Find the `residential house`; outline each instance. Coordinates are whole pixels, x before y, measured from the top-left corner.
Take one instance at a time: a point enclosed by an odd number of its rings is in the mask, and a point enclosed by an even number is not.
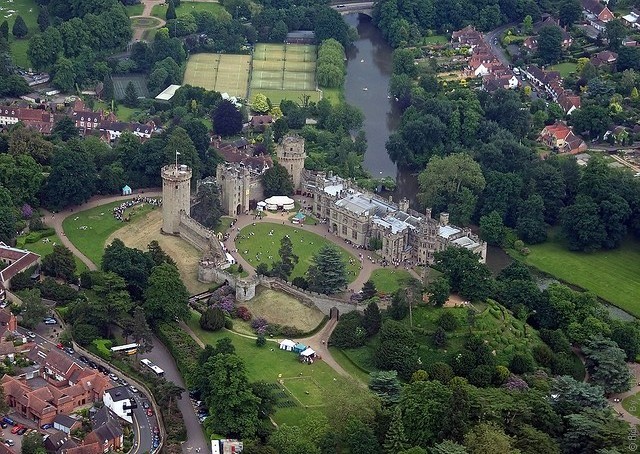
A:
[[[528,37],[523,41],[522,46],[530,51],[530,53],[534,53],[537,52],[538,46],[538,44],[537,37],[533,36],[529,36],[531,37]]]
[[[72,430],[81,427],[81,421],[80,421],[69,416],[64,414],[58,414],[53,421],[53,425],[54,429],[59,430],[65,433],[70,434]]]
[[[542,20],[537,22],[533,25],[533,29],[536,34],[539,34],[541,29],[545,27],[550,26],[556,27],[560,29],[562,38],[562,47],[565,49],[571,46],[573,39],[570,33],[565,28],[560,26],[559,20],[548,14],[544,14]],[[537,50],[537,41],[535,44]]]
[[[0,241],[0,261],[5,266],[0,271],[0,301],[4,300],[5,294],[5,289],[10,289],[10,280],[17,274],[40,262],[40,256],[32,252],[25,250],[11,247]]]
[[[611,67],[617,62],[618,54],[614,52],[608,50],[604,50],[593,55],[590,59],[591,64],[598,68],[605,66]]]
[[[597,0],[581,0],[583,10],[583,14],[590,25],[600,32],[604,32],[606,29],[606,23],[615,18],[613,14],[606,5]]]
[[[564,89],[562,83],[562,79],[559,72],[555,71],[545,71],[534,65],[531,65],[522,70],[524,76],[531,82],[539,88],[544,89],[554,101],[558,103],[563,109],[566,114],[570,114],[576,109],[580,107],[580,97],[576,95],[570,90]]]
[[[251,118],[250,123],[251,127],[255,130],[261,132],[265,130],[267,126],[271,125],[273,123],[273,119],[271,115],[256,115]]]
[[[72,448],[77,446],[76,442],[72,439],[68,433],[63,432],[59,431],[52,434],[46,434],[43,440],[44,448],[48,454],[57,454],[61,452],[66,449]]]
[[[491,74],[483,77],[483,89],[489,92],[493,92],[499,89],[515,89],[519,86],[519,82],[516,76],[512,74],[499,75],[497,74]]]
[[[632,10],[629,14],[622,16],[622,20],[627,26],[635,28],[640,28],[640,24],[639,22],[640,16],[637,12],[633,11]]]
[[[105,390],[103,397],[104,406],[110,410],[116,415],[129,423],[132,423],[132,408],[134,408],[131,397],[126,386],[119,386]]]
[[[452,42],[464,46],[469,46],[473,52],[475,47],[485,45],[482,34],[478,31],[471,25],[470,25],[458,31],[454,31],[452,34]]]
[[[83,441],[83,445],[90,445],[97,443],[101,448],[102,452],[113,452],[123,447],[123,430],[116,416],[106,407],[101,407],[92,417],[91,421],[93,430],[87,435]]]
[[[573,133],[570,127],[568,127],[564,122],[556,122],[555,124],[546,126],[544,127],[539,136],[539,141],[561,154],[571,154],[573,155],[581,153],[587,150],[587,144],[578,136]]]
[[[157,130],[155,123],[151,121],[145,124],[137,123],[132,123],[113,121],[102,121],[99,126],[102,139],[108,143],[112,143],[119,139],[123,132],[127,131],[144,141],[150,138],[153,133]]]
[[[51,112],[41,109],[22,108],[14,106],[0,106],[0,126],[6,126],[15,124],[21,122],[27,127],[45,134],[50,134],[54,124],[54,118]]]

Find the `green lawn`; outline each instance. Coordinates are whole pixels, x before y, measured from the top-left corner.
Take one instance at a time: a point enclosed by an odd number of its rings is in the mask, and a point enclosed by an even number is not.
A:
[[[311,102],[318,102],[320,99],[320,92],[316,91],[292,90],[272,90],[259,88],[261,89],[250,89],[250,99],[252,99],[258,94],[263,94],[270,100],[273,105],[279,105],[282,100],[290,100],[299,104],[302,104],[302,98],[304,95],[308,95]],[[331,103],[335,103],[334,99],[330,99]]]
[[[69,240],[84,254],[95,264],[99,267],[107,238],[114,232],[125,225],[125,223],[114,218],[112,212],[112,208],[123,203],[119,201],[103,205],[68,216],[63,222],[63,228]],[[159,209],[148,204],[144,204],[144,206],[137,205],[126,211],[132,214],[132,217],[138,217],[154,209]],[[81,227],[86,227],[86,229],[81,229]]]
[[[176,12],[177,16],[182,16],[193,11],[208,11],[214,13],[215,17],[221,18],[230,17],[229,13],[224,8],[221,4],[209,2],[181,2],[180,6],[176,8]],[[151,15],[162,19],[166,19],[167,5],[156,5],[153,6]]]
[[[449,40],[447,36],[441,35],[432,35],[434,36],[430,36],[423,38],[424,44],[444,44],[448,42]]]
[[[133,116],[142,113],[143,109],[131,108],[121,105],[116,105],[115,113],[118,120],[124,121],[126,122],[130,121]],[[111,106],[104,102],[94,102],[94,110],[111,110]]]
[[[395,292],[398,288],[402,287],[405,282],[413,277],[409,272],[403,269],[385,268],[377,269],[372,272],[370,279],[375,284],[377,291],[387,294]]]
[[[53,245],[62,243],[57,235],[53,235],[46,238],[50,241],[48,242],[43,242],[44,238],[34,243],[26,243],[20,247],[38,254],[43,257],[53,252]],[[76,273],[78,275],[84,271],[88,270],[88,268],[78,257],[74,256],[76,264]],[[18,242],[20,242],[22,238],[18,237]]]
[[[640,393],[626,397],[622,402],[622,407],[628,412],[636,417],[640,417]]]
[[[234,218],[227,216],[223,216],[220,218],[220,222],[219,225],[213,230],[217,233],[222,233],[224,234],[229,229],[232,222]]]
[[[0,0],[0,19],[8,21],[9,29],[9,41],[12,58],[15,64],[26,69],[31,66],[26,54],[29,38],[40,31],[37,24],[37,17],[39,8],[35,0]],[[28,36],[20,40],[15,39],[12,33],[12,28],[16,18],[18,15],[22,16],[29,30]]]
[[[550,70],[560,72],[560,76],[564,78],[568,76],[572,73],[576,71],[577,65],[578,64],[568,62],[564,62],[564,63],[557,64],[550,67]]]
[[[192,317],[188,322],[189,326],[204,343],[214,345],[217,340],[226,337],[230,338],[236,350],[236,354],[244,360],[249,381],[263,380],[269,383],[277,383],[279,379],[284,380],[285,389],[306,405],[323,405],[326,401],[323,396],[325,391],[341,386],[345,379],[326,364],[320,360],[310,365],[300,363],[296,354],[280,350],[275,342],[269,342],[262,348],[257,347],[254,340],[235,335],[227,331],[207,332],[201,329],[198,322],[199,314],[192,313]],[[293,407],[279,408],[272,418],[279,424],[284,423],[296,425],[310,410],[298,405]]]
[[[637,297],[640,284],[640,242],[629,238],[616,250],[599,251],[592,253],[574,252],[570,251],[560,242],[552,239],[542,244],[530,246],[530,254],[525,257],[514,251],[508,251],[511,256],[541,270],[561,280],[593,292],[603,299],[623,309],[633,315],[640,316],[640,303]]]
[[[312,256],[318,252],[323,246],[332,243],[317,234],[285,225],[265,222],[243,228],[239,233],[243,238],[235,241],[238,252],[254,267],[261,263],[271,264],[278,259],[278,250],[280,246],[280,241],[285,235],[289,235],[293,246],[293,252],[300,258],[292,273],[291,279],[304,275],[311,264]],[[344,249],[337,247],[347,265],[349,283],[354,280],[359,272],[359,263],[357,259]],[[349,265],[348,260],[352,259],[353,263]],[[257,259],[258,251],[262,254]]]
[[[125,7],[129,16],[129,17],[142,15],[144,8],[144,6],[141,2],[140,4],[130,5]]]

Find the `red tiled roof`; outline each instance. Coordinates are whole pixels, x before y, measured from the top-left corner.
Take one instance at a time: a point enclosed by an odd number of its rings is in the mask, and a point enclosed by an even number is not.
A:
[[[25,270],[35,263],[40,259],[40,256],[32,252],[9,247],[4,243],[0,242],[0,259],[12,260],[11,264],[0,271],[0,284],[8,281],[18,273]]]

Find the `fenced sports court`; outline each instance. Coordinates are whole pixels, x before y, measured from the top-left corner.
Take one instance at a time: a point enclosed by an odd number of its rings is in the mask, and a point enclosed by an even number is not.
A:
[[[188,60],[183,83],[201,87],[207,90],[213,90],[223,93],[227,93],[231,96],[246,98],[248,93],[248,82],[250,69],[251,59],[250,55],[200,53],[192,55]]]
[[[276,98],[296,100],[305,93],[317,98],[315,74],[316,70],[316,46],[296,44],[256,44],[253,55],[250,85],[252,96],[258,93],[269,93],[272,102],[280,102],[272,97],[276,91]],[[282,96],[277,96],[277,91],[283,91]]]

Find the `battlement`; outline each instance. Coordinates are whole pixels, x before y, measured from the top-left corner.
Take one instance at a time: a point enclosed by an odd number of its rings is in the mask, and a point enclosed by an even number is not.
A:
[[[174,164],[170,164],[162,167],[161,174],[163,180],[174,181],[178,181],[182,182],[191,179],[192,175],[192,169],[185,165],[178,164],[177,166]]]

